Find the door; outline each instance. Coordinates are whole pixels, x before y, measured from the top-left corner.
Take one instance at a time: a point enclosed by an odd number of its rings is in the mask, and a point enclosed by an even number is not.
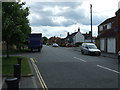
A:
[[[114,38],[108,38],[107,43],[108,43],[107,52],[110,53],[116,53],[116,39]]]
[[[100,41],[100,50],[103,51],[105,50],[105,42],[104,38],[101,38]]]

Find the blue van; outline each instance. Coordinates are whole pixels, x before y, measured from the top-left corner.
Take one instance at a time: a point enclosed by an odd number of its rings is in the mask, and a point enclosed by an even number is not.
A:
[[[40,52],[42,48],[42,33],[38,33],[34,34],[30,34],[28,40],[28,48],[32,51],[36,50],[36,49]]]

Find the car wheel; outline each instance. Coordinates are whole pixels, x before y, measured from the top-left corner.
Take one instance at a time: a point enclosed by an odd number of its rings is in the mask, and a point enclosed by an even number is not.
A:
[[[38,49],[38,52],[41,52],[41,49]]]
[[[83,53],[85,52],[81,51],[82,54],[85,54]]]
[[[97,55],[100,56],[102,54],[100,53]]]
[[[120,57],[118,57],[118,62],[120,65]]]
[[[88,50],[88,55],[92,56],[90,55],[92,55]]]
[[[120,64],[120,60],[118,60],[119,65]]]
[[[31,53],[33,51],[32,47],[31,49]]]

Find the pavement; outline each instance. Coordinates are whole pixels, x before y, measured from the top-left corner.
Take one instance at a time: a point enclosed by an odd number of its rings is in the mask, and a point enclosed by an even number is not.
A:
[[[32,69],[33,72],[33,75],[24,77],[21,77],[21,78],[19,82],[19,88],[21,89],[25,88],[24,89],[32,88],[33,90],[37,90],[38,88],[38,85],[35,78],[36,78],[35,75],[35,71]],[[117,55],[115,54],[110,54],[102,52],[101,56],[106,57],[117,59]],[[5,82],[5,79],[9,77],[3,77],[2,80],[3,83],[1,84],[3,84],[2,87],[3,90],[7,88],[7,86]],[[80,48],[78,47],[74,48],[67,48],[69,49],[73,49],[75,51],[79,51],[80,53]],[[32,64],[30,62],[30,67],[32,68]],[[41,84],[39,87],[40,88],[41,88]]]
[[[30,77],[21,77],[21,79],[19,81],[19,88],[22,89],[31,89],[36,90],[37,88],[36,82],[35,81],[34,76]],[[5,79],[9,78],[7,77],[3,77],[3,81],[2,79],[3,84],[2,89],[5,90],[7,89],[7,84],[5,83]],[[15,77],[10,77],[13,78]]]
[[[28,75],[23,75],[25,76],[21,75],[21,77],[19,81],[19,89],[23,90],[21,89],[27,89],[38,90],[39,87],[39,89],[42,88],[40,84],[38,88],[38,85],[36,81],[36,78],[34,69],[31,67],[33,67],[31,62],[29,60],[29,64],[32,71],[32,74]],[[9,78],[14,78],[13,75],[5,76],[5,74],[2,78],[2,90],[6,90],[7,88],[7,83],[4,81]]]

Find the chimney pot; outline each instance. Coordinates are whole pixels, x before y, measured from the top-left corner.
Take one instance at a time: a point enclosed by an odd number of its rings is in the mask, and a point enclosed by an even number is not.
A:
[[[67,32],[67,36],[69,36],[69,32]]]
[[[80,32],[80,28],[78,28],[78,32]]]

